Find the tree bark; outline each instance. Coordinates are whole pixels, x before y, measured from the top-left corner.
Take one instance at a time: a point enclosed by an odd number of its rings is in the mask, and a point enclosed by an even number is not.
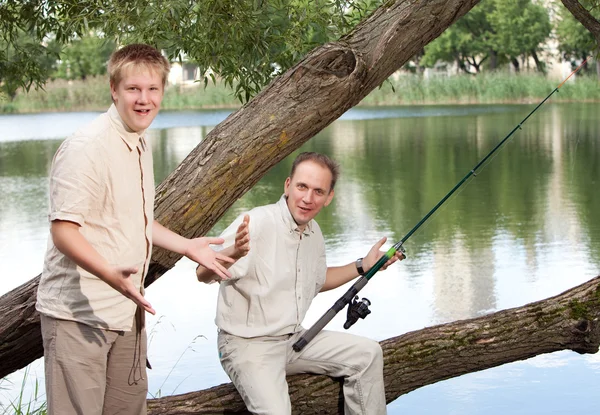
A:
[[[600,276],[549,299],[475,318],[427,328],[382,341],[386,398],[388,403],[417,388],[443,380],[543,354],[561,350],[572,350],[578,353],[597,353],[600,343]],[[207,390],[155,399],[147,401],[149,415],[248,413],[241,399],[232,384],[224,384]],[[294,414],[308,415],[327,414],[343,414],[341,380],[319,375],[295,375],[288,378],[289,387]]]
[[[480,0],[396,0],[387,2],[342,39],[316,48],[296,65],[275,80],[253,99],[217,126],[157,188],[155,204],[156,219],[184,237],[196,237],[205,234],[234,202],[250,189],[272,167],[359,102],[426,45],[477,4]],[[38,278],[0,297],[0,313],[3,317],[0,327],[0,378],[27,365],[43,354],[39,318],[34,311]],[[146,282],[146,287],[171,268],[180,259],[179,255],[155,248]]]

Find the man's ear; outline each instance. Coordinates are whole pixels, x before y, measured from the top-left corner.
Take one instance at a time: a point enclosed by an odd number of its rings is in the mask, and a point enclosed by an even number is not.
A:
[[[289,177],[287,177],[284,184],[284,193],[287,198],[289,196],[288,191],[289,193],[289,187],[291,182],[291,178]]]
[[[329,194],[325,203],[324,206],[328,206],[331,202],[334,196],[334,190],[332,189]]]
[[[115,101],[116,91],[116,87],[112,81],[110,83],[110,87],[111,97],[113,102],[117,102]]]

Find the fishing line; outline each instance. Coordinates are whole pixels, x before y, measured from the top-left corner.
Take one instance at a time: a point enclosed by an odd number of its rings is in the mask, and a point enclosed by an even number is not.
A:
[[[484,167],[489,162],[496,151],[502,148],[516,131],[522,129],[522,125],[556,92],[566,83],[568,79],[581,69],[588,59],[586,59],[557,87],[551,92],[520,122],[482,159],[423,217],[404,237],[390,248],[368,271],[357,280],[344,295],[337,300],[334,304],[316,323],[303,333],[299,339],[292,346],[294,351],[299,352],[324,328],[326,324],[334,318],[336,314],[348,305],[347,319],[343,328],[347,329],[360,318],[365,318],[371,311],[367,309],[370,303],[367,299],[358,300],[357,294],[386,262],[398,252],[404,253],[403,245],[443,204],[464,184],[470,179],[476,177],[480,168]]]

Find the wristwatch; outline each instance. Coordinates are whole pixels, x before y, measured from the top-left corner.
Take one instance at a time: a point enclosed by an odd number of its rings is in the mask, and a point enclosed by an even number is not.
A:
[[[358,272],[361,276],[365,274],[365,272],[363,268],[363,258],[358,258],[355,263],[356,267]]]

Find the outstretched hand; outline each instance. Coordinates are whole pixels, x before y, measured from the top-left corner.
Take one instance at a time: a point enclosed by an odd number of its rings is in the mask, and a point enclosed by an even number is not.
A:
[[[114,282],[116,286],[112,287],[116,289],[122,294],[136,303],[140,307],[154,315],[155,311],[150,304],[136,287],[131,279],[131,275],[138,273],[138,267],[115,267],[114,270],[115,278]]]
[[[219,261],[230,263],[234,263],[235,260],[212,249],[209,245],[214,244],[218,245],[223,244],[224,240],[223,238],[210,237],[200,237],[189,240],[188,246],[185,253],[185,256],[210,270],[221,278],[224,279],[231,277],[231,273]]]
[[[363,267],[366,273],[372,268],[381,257],[385,255],[385,252],[380,250],[387,240],[387,237],[383,237],[383,238],[373,245],[368,254],[363,259]],[[401,251],[397,251],[381,268],[381,270],[385,270],[389,266],[395,262],[401,260],[405,258]]]
[[[236,232],[236,236],[234,246],[234,252],[232,257],[238,259],[247,255],[250,249],[250,242],[249,225],[250,217],[246,214],[243,219]]]

